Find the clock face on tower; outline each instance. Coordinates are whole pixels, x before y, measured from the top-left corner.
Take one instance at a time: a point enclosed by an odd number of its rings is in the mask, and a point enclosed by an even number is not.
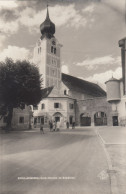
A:
[[[52,45],[55,45],[56,44],[55,40],[52,40]]]

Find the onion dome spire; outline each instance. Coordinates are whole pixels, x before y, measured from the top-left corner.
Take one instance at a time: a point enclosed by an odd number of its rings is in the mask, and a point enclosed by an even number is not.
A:
[[[53,37],[53,36],[55,33],[55,24],[50,20],[49,16],[48,5],[47,6],[47,12],[45,21],[40,25],[40,30],[42,35],[41,38],[45,37],[49,38]]]

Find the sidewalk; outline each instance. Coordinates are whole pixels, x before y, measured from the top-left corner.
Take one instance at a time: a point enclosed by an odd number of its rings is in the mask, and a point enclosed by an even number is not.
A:
[[[112,167],[112,173],[113,171],[115,178],[116,176],[116,184],[118,192],[117,194],[126,194],[126,129],[125,127],[121,127],[117,126],[118,127],[99,127],[97,130],[99,136],[104,146],[107,151],[108,155],[109,155]],[[115,194],[117,193],[112,193]],[[112,175],[113,177],[113,174]]]

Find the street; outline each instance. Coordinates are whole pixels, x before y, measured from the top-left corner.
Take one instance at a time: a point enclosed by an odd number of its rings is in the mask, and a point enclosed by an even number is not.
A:
[[[105,153],[95,132],[92,128],[85,128],[64,130],[59,132],[50,132],[46,129],[45,134],[40,134],[39,130],[34,131],[18,132],[13,132],[6,134],[5,133],[1,134],[1,143],[0,170],[1,186],[0,188],[1,194],[43,194],[101,194],[111,194],[110,182],[110,178],[108,172],[108,167]]]

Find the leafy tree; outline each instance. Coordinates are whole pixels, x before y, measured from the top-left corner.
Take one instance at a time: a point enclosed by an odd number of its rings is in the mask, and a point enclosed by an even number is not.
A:
[[[1,118],[6,115],[7,117],[7,127],[11,128],[11,124],[13,113],[13,108],[22,108],[23,105],[32,105],[37,104],[42,100],[42,96],[43,98],[45,92],[47,97],[47,89],[44,93],[41,87],[42,83],[41,75],[39,73],[38,68],[34,66],[27,61],[18,61],[14,62],[12,59],[8,58],[4,62],[0,62],[0,112]]]

